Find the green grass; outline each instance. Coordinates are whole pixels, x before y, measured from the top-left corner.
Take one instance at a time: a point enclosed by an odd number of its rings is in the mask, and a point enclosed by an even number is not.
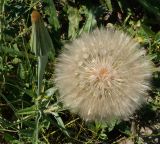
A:
[[[158,139],[160,135],[160,72],[153,72],[152,90],[149,93],[149,98],[148,103],[127,121],[116,121],[100,123],[96,122],[89,123],[85,122],[78,116],[71,113],[63,108],[61,103],[57,103],[58,91],[54,86],[53,80],[54,66],[55,59],[59,54],[63,48],[63,46],[66,42],[71,41],[83,33],[92,31],[95,27],[113,27],[124,30],[135,38],[146,49],[148,53],[158,70],[160,63],[160,4],[159,0],[134,0],[130,1],[118,0],[105,0],[95,1],[87,0],[83,1],[63,0],[58,1],[54,0],[35,1],[21,0],[1,0],[0,5],[0,143],[10,144],[19,144],[42,143],[46,144],[59,143],[84,143],[88,144],[97,143],[119,143],[123,141],[131,141],[136,144],[144,144],[142,143],[154,144],[159,143]],[[31,23],[30,16],[33,9],[36,9],[41,13],[51,37],[55,50],[55,54],[50,53],[48,62],[43,77],[41,94],[37,96],[37,69],[38,67],[37,58],[31,51],[30,43],[31,33]]]

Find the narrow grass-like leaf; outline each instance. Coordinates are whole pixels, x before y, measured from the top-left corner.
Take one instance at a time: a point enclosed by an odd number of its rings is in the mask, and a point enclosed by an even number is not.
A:
[[[22,109],[16,112],[17,115],[35,115],[37,111],[36,108],[36,106],[34,104],[33,106]]]
[[[158,20],[160,20],[159,16],[160,18],[160,1],[158,0],[138,0],[142,5],[143,7],[157,16]]]
[[[16,112],[16,109],[15,108],[7,98],[5,95],[4,96],[0,90],[0,96],[5,100],[8,105],[13,111],[14,112]]]
[[[70,137],[69,133],[68,133],[62,120],[58,113],[54,112],[51,112],[52,116],[53,114],[55,118],[56,119],[58,124],[60,127],[60,128],[62,131],[63,132],[69,137]]]
[[[38,96],[40,94],[41,90],[41,86],[43,78],[43,73],[44,75],[46,65],[48,61],[48,55],[44,56],[39,56],[38,59]]]
[[[156,43],[160,45],[160,31],[155,35],[155,39]]]

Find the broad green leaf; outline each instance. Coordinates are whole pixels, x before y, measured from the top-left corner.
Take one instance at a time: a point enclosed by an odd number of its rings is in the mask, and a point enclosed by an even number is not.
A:
[[[25,79],[26,77],[26,73],[24,65],[21,63],[20,63],[18,68],[18,72],[21,79]]]
[[[103,4],[103,6],[104,4],[111,13],[113,11],[113,9],[112,5],[111,0],[101,0],[101,1]]]
[[[97,23],[92,9],[88,10],[88,9],[85,8],[87,7],[82,7],[81,11],[84,11],[85,12],[86,20],[84,24],[84,25],[79,32],[80,35],[82,32],[90,32],[92,28],[96,26]]]
[[[70,6],[69,5],[67,11],[69,23],[68,36],[68,37],[72,39],[76,37],[78,32],[79,27],[79,23],[81,19],[81,17],[79,13],[78,9]]]
[[[54,0],[43,0],[45,1],[49,4],[48,5],[46,9],[46,14],[50,15],[49,16],[49,20],[50,24],[52,24],[54,27],[56,31],[60,28],[60,26],[56,11],[55,5],[53,1]]]
[[[50,88],[44,92],[46,93],[45,94],[48,96],[52,96],[57,90],[57,88],[53,87],[51,88]]]

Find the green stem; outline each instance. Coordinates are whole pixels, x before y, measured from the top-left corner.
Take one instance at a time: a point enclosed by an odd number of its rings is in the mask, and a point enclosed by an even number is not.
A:
[[[36,119],[35,123],[36,121],[36,127],[34,132],[34,136],[35,140],[34,138],[34,144],[38,144],[39,134],[39,121],[41,117],[41,111],[39,109],[39,104],[38,99],[35,104],[36,104],[37,114]]]

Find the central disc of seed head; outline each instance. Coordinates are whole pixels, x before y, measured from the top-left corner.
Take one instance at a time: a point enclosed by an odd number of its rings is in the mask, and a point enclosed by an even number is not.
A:
[[[97,80],[95,81],[99,80],[97,81],[102,81],[106,79],[107,77],[107,80],[109,76],[109,72],[107,68],[106,67],[102,67],[102,68],[92,70],[91,77],[89,77],[93,80]]]
[[[101,68],[98,73],[98,77],[102,79],[103,78],[107,77],[108,73],[108,72],[107,68]]]

